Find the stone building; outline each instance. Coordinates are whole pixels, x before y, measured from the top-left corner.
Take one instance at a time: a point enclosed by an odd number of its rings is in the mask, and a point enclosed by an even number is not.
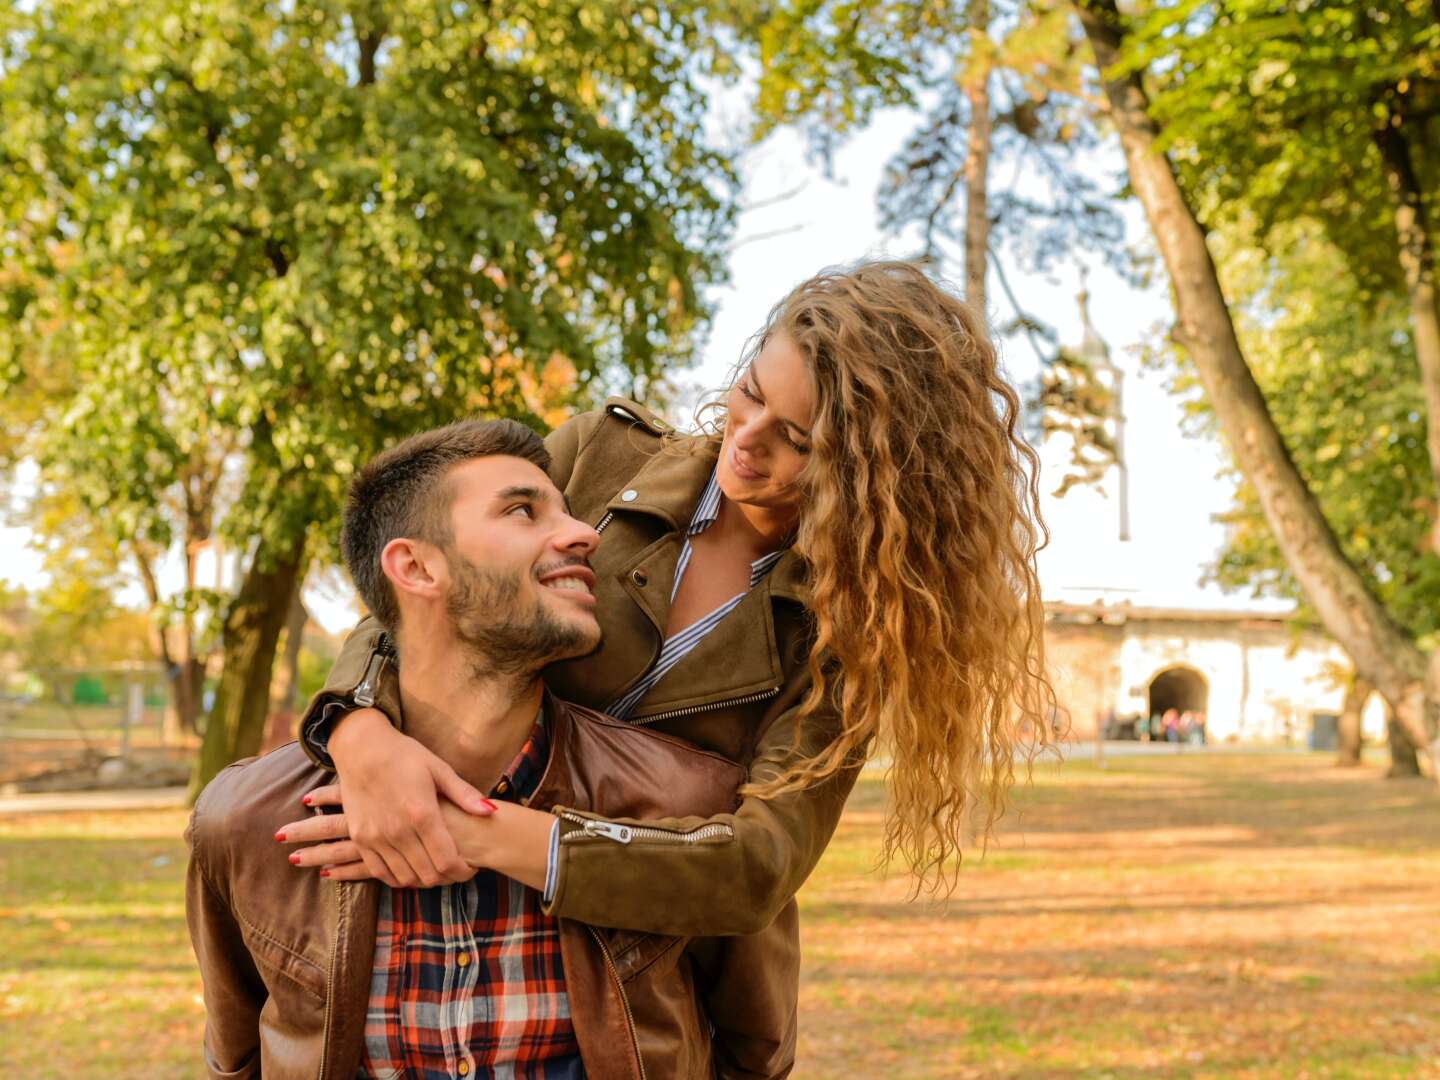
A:
[[[1046,646],[1053,679],[1062,708],[1068,711],[1074,738],[1091,738],[1109,709],[1120,718],[1148,716],[1173,708],[1206,713],[1207,734],[1211,742],[1306,743],[1313,734],[1331,730],[1343,702],[1342,680],[1350,668],[1345,654],[1323,633],[1295,631],[1280,613],[1147,607],[1124,603],[1072,603],[1046,602]],[[1363,723],[1366,739],[1384,739],[1383,707],[1373,697],[1365,710]]]

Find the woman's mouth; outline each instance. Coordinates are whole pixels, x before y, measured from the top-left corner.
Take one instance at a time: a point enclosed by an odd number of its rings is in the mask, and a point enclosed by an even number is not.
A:
[[[738,448],[732,446],[730,452],[730,461],[732,470],[739,479],[752,481],[766,478],[766,474],[759,472],[749,465],[741,456]]]

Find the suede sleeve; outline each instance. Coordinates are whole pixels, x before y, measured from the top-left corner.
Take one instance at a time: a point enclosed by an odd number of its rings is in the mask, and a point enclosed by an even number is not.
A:
[[[675,818],[640,822],[616,819],[616,823],[644,829],[626,844],[607,838],[606,830],[587,830],[579,820],[563,819],[556,887],[547,913],[588,923],[656,933],[694,937],[754,934],[770,926],[805,881],[827,846],[860,768],[858,764],[840,771],[818,786],[768,799],[745,797],[735,813],[706,818]],[[763,781],[782,773],[794,759],[812,756],[831,741],[836,727],[834,714],[823,712],[806,717],[796,743],[797,705],[783,712],[762,734],[749,770],[750,780]],[[705,826],[723,826],[716,837],[693,842],[694,835]],[[596,821],[610,820],[591,814],[578,814]]]

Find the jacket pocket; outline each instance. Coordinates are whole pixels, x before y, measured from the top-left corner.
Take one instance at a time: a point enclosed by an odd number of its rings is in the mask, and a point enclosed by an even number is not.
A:
[[[653,934],[629,930],[601,929],[622,984],[648,971],[658,963],[672,963],[683,951],[684,938],[674,936]]]

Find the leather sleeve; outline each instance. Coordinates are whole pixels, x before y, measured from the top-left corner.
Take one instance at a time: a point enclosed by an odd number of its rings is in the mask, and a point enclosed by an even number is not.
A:
[[[189,932],[202,977],[205,1012],[204,1052],[207,1075],[215,1080],[261,1076],[260,1013],[269,993],[250,955],[223,888],[216,885],[206,867],[203,834],[198,806],[185,835],[191,851],[186,880],[186,913]]]
[[[645,828],[645,834],[623,844],[599,835],[589,835],[580,821],[563,820],[555,893],[546,913],[591,924],[688,937],[753,934],[769,927],[802,885],[826,848],[860,768],[856,763],[817,786],[767,799],[746,796],[733,814],[642,821],[614,819],[620,824]],[[825,709],[806,718],[796,745],[798,700],[763,731],[748,773],[751,780],[764,781],[781,773],[796,756],[809,757],[831,742],[838,726],[834,712]],[[730,826],[730,839],[692,843],[655,837],[654,831],[690,834],[708,824]],[[597,814],[579,815],[603,821]]]
[[[323,687],[311,700],[300,722],[301,744],[312,763],[333,772],[333,762],[319,751],[329,732],[323,732],[325,725],[333,723],[336,713],[332,710],[327,714],[327,706],[338,704],[346,711],[357,708],[353,694],[364,678],[383,628],[368,614],[347,636]],[[582,413],[559,426],[544,440],[553,460],[549,473],[556,486],[565,491],[581,451],[600,427],[605,414],[598,412]],[[384,713],[397,728],[403,727],[397,675],[394,664],[385,664],[379,669],[374,688],[374,707]]]

